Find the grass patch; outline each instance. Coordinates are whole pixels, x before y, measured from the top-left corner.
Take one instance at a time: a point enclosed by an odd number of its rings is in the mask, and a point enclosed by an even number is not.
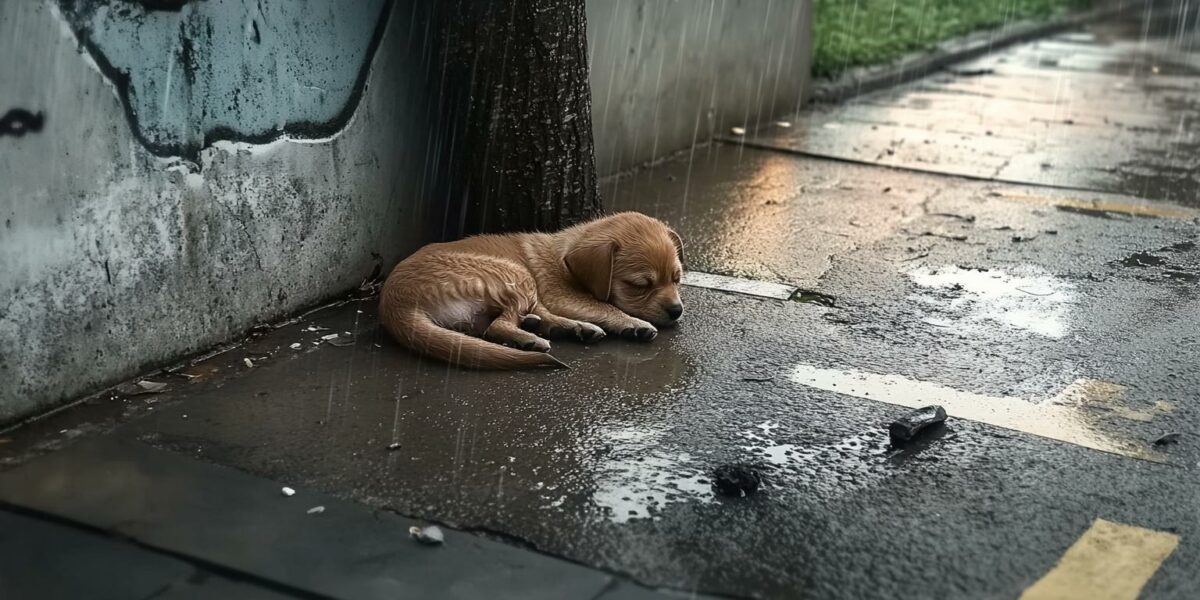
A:
[[[999,26],[1011,21],[1044,18],[1092,5],[1093,0],[814,0],[814,48],[813,69],[816,76],[829,76],[855,66],[885,63],[913,51],[928,48],[941,41],[981,29]]]

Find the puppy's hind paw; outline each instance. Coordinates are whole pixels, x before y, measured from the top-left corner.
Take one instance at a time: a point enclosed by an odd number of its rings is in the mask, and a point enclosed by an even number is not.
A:
[[[542,323],[542,318],[535,314],[528,314],[521,317],[520,328],[524,330],[536,333],[540,328]]]

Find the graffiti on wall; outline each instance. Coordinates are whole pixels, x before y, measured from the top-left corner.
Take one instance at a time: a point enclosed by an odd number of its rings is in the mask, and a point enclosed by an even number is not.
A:
[[[15,108],[6,112],[0,119],[0,137],[7,135],[15,137],[21,137],[28,133],[36,133],[42,130],[45,119],[44,113],[40,111],[36,113],[20,108]]]
[[[394,0],[309,0],[305,2],[265,2],[255,0],[57,0],[62,14],[81,44],[116,87],[135,135],[148,150],[159,156],[182,156],[196,161],[200,150],[222,140],[264,143],[281,137],[310,138],[328,137],[345,126],[357,106]]]

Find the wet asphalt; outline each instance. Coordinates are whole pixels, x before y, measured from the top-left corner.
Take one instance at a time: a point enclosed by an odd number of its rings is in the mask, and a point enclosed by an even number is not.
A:
[[[1179,535],[1181,544],[1146,585],[1145,598],[1200,597],[1200,226],[1195,129],[1200,91],[1200,55],[1175,21],[1104,23],[1009,49],[906,86],[812,110],[748,136],[701,148],[655,167],[610,180],[602,191],[613,209],[641,209],[675,225],[687,245],[688,269],[799,287],[791,300],[776,300],[695,287],[684,288],[686,317],[649,345],[610,339],[590,347],[560,341],[552,350],[571,370],[523,373],[466,372],[409,356],[378,328],[373,297],[354,298],[252,337],[246,344],[153,379],[171,384],[167,393],[90,401],[4,435],[0,468],[26,479],[44,461],[102,438],[152,447],[306,490],[442,524],[633,579],[647,587],[739,597],[794,598],[1013,598],[1043,576],[1096,518]],[[1042,436],[952,415],[946,426],[903,448],[888,443],[887,424],[908,411],[894,402],[919,402],[948,388],[980,409],[996,398],[1041,403],[1082,380],[1102,392],[1072,396],[1062,422],[1040,423]],[[711,487],[714,468],[746,464],[764,474],[759,492],[745,498],[722,498]],[[861,384],[884,377],[892,403],[876,401]],[[1087,432],[1086,444],[1050,439],[1068,429]],[[1170,431],[1183,434],[1178,444],[1156,446],[1152,442]],[[333,345],[321,337],[349,331],[353,344]]]

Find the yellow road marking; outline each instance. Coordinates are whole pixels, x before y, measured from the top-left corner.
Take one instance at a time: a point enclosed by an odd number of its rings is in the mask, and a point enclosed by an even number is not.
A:
[[[1179,535],[1096,519],[1091,526],[1065,553],[1054,568],[1022,593],[1019,600],[1136,600],[1144,586],[1179,544]]]
[[[1001,193],[1000,197],[1007,200],[1029,204],[1059,206],[1094,211],[1183,220],[1188,220],[1194,218],[1198,215],[1197,211],[1175,206],[1098,200],[1087,200],[1075,198],[1021,194],[1013,194]]]
[[[1127,438],[1095,418],[1096,408],[1102,408],[1107,414],[1123,408],[1124,386],[1091,379],[1079,379],[1049,398],[1042,399],[984,395],[900,376],[853,370],[826,369],[802,364],[794,367],[789,375],[792,381],[810,387],[890,404],[914,408],[935,404],[942,405],[950,416],[970,420],[1128,457],[1163,463],[1168,462],[1164,455],[1149,448],[1145,442]],[[1132,413],[1153,419],[1154,414]]]

